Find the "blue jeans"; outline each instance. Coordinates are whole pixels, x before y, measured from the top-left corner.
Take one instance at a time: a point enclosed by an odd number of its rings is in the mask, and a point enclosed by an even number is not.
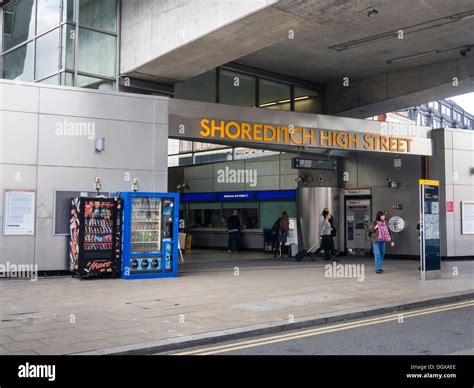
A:
[[[373,248],[375,260],[375,269],[378,270],[382,269],[382,265],[384,257],[385,251],[385,241],[377,241],[373,244]]]
[[[232,251],[236,251],[238,248],[238,246],[239,232],[229,232],[228,235],[228,244],[227,246],[228,250]]]

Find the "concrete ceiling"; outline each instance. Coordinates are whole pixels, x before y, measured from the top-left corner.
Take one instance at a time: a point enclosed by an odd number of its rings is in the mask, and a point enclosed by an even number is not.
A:
[[[443,19],[454,15],[474,11],[474,0],[447,1],[443,0],[364,0],[352,1],[330,0],[323,1],[311,0],[282,0],[272,6],[292,16],[305,19],[314,24],[313,28],[299,33],[298,24],[294,28],[295,34],[294,39],[286,39],[252,53],[234,61],[236,63],[323,84],[338,82],[344,77],[359,79],[372,75],[419,66],[461,57],[459,46],[474,45],[474,16],[463,20]],[[404,30],[404,39],[398,39],[394,34],[386,39],[365,44],[339,51],[331,47],[358,40],[368,38],[398,30]],[[448,50],[452,50],[422,57],[389,64],[387,60],[423,53],[434,50]],[[367,17],[369,7],[374,7],[379,14]]]

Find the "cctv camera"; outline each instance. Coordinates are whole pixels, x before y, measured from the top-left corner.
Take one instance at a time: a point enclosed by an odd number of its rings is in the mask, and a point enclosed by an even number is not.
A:
[[[374,16],[378,14],[378,11],[374,8],[369,8],[368,11],[367,16],[369,17]]]
[[[386,179],[385,177],[386,182],[389,182],[387,183],[391,182],[391,178],[387,177]]]
[[[460,55],[464,57],[468,57],[467,56],[470,52],[471,51],[471,47],[469,46],[461,50],[460,51]]]
[[[323,176],[320,175],[318,179],[321,183],[323,180]]]

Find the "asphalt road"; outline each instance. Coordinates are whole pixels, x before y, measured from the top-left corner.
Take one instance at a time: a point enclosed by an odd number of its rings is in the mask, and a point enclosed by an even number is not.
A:
[[[445,305],[435,306],[405,311],[402,315],[396,314],[370,317],[358,320],[337,323],[258,337],[242,339],[242,340],[177,351],[171,354],[192,355],[445,355],[458,354],[474,355],[474,301],[466,301]]]

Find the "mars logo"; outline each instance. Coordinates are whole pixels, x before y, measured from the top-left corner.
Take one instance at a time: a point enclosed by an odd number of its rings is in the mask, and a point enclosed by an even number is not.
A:
[[[86,266],[86,270],[89,271],[108,272],[112,271],[111,270],[112,263],[111,261],[103,262],[97,262],[93,261],[95,262],[89,262]]]

